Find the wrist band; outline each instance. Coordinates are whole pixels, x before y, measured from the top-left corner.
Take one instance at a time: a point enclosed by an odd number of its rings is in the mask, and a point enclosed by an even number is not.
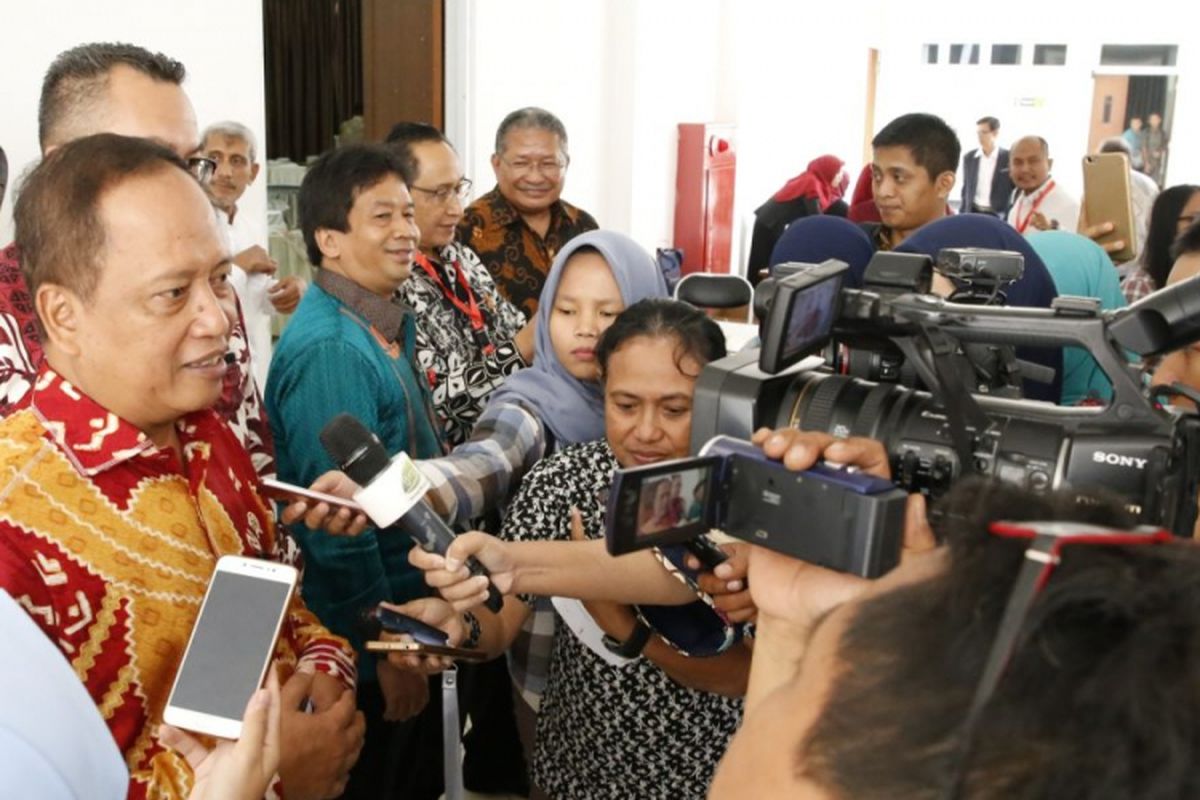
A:
[[[462,620],[467,627],[468,631],[467,637],[458,646],[467,649],[472,649],[477,647],[481,636],[481,627],[479,622],[475,615],[468,611],[462,613]]]
[[[622,642],[607,634],[603,638],[604,645],[613,653],[622,657],[631,659],[639,656],[648,642],[652,633],[652,629],[637,617],[632,631],[627,639]]]

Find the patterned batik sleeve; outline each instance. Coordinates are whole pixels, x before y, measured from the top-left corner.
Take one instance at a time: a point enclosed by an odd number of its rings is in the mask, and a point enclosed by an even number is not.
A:
[[[460,258],[469,271],[476,294],[494,310],[494,330],[497,340],[509,342],[525,324],[527,320],[525,314],[500,294],[491,275],[475,253],[467,247],[461,245]]]
[[[513,488],[521,478],[544,455],[545,438],[542,426],[530,413],[518,405],[509,403],[492,403],[486,407],[469,440],[455,448],[448,456],[416,462],[432,487],[425,497],[451,525],[461,525],[498,507],[508,499]]]
[[[355,690],[357,675],[354,651],[346,640],[333,634],[324,627],[313,613],[307,609],[297,591],[293,596],[288,614],[287,636],[294,652],[298,655],[297,667],[311,666],[318,671],[327,673],[339,679],[348,689]]]

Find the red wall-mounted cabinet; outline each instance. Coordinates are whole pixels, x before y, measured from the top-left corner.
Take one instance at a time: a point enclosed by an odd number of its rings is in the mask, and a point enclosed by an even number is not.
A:
[[[683,251],[683,274],[701,271],[730,273],[732,243],[734,191],[736,173],[735,126],[726,124],[686,123],[679,125],[674,233],[674,246]]]

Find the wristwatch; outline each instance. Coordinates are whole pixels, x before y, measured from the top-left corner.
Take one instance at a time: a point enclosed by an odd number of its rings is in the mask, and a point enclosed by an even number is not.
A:
[[[624,658],[632,659],[639,657],[654,631],[638,617],[635,621],[634,627],[628,638],[623,642],[605,633],[602,640],[606,648],[615,654]]]

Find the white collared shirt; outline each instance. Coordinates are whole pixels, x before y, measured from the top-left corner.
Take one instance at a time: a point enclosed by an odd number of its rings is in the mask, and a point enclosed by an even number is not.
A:
[[[999,147],[994,145],[991,154],[987,156],[980,147],[976,151],[976,156],[978,163],[978,168],[976,188],[974,199],[974,206],[988,208],[992,207],[991,193],[994,176],[998,161]]]
[[[1061,186],[1056,183],[1037,204],[1036,211],[1042,214],[1054,228],[1071,232],[1076,232],[1080,211],[1080,204]],[[1012,207],[1008,212],[1007,221],[1016,229],[1030,217],[1035,201],[1047,187],[1045,183],[1031,192],[1018,192]],[[1027,236],[1038,231],[1032,224],[1027,224],[1022,233]],[[1047,178],[1047,184],[1054,179]]]
[[[260,392],[265,390],[272,349],[271,321],[275,311],[268,295],[270,286],[274,284],[276,277],[261,273],[249,274],[234,264],[230,279],[241,304],[251,356],[251,366]],[[255,237],[241,215],[235,215],[232,222],[224,211],[218,210],[217,216],[224,224],[224,228],[231,241],[231,252],[235,255],[256,244]]]

